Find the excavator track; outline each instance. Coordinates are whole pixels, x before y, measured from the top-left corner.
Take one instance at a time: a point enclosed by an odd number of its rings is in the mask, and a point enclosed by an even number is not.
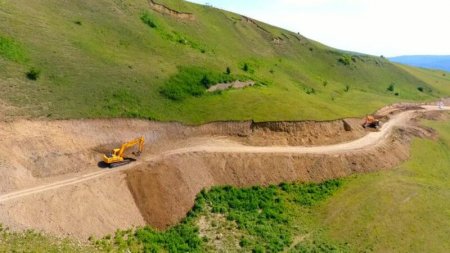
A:
[[[125,158],[123,161],[110,164],[109,163],[109,168],[114,168],[126,165],[130,163],[135,161],[135,159],[129,158]]]

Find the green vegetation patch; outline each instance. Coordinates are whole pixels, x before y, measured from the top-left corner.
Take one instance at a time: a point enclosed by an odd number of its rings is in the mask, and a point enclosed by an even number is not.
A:
[[[0,223],[0,252],[33,252],[37,253],[58,252],[64,253],[65,252],[97,252],[95,248],[91,246],[85,245],[78,245],[70,240],[64,239],[59,239],[55,238],[30,230],[23,232],[15,232],[3,227]]]
[[[207,216],[213,217],[218,215],[224,217],[229,222],[234,222],[238,231],[233,234],[238,235],[239,246],[243,251],[264,252],[279,252],[291,246],[295,241],[294,235],[297,230],[298,221],[297,217],[299,212],[306,213],[317,204],[329,197],[342,186],[342,180],[332,180],[319,184],[282,184],[278,186],[260,187],[255,187],[240,189],[233,187],[215,187],[208,191],[202,191],[197,197],[194,207],[183,222],[169,230],[160,232],[148,227],[138,229],[134,231],[119,231],[113,236],[108,236],[94,242],[100,250],[111,252],[121,252],[129,250],[133,252],[196,252],[215,251],[218,250],[207,246],[210,238],[201,236],[198,225],[199,218]],[[309,240],[301,245],[295,244],[298,250],[327,248],[336,249],[340,247],[328,242],[323,242],[320,237],[316,240]],[[235,248],[226,248],[222,250],[238,250]]]
[[[189,97],[199,97],[205,94],[207,89],[212,86],[218,83],[226,83],[234,81],[239,78],[233,76],[226,73],[222,73],[209,70],[199,67],[180,67],[178,73],[171,77],[169,79],[161,89],[160,92],[162,95],[172,100],[180,101]]]
[[[142,22],[146,24],[151,28],[157,28],[157,26],[154,20],[148,12],[144,12],[141,16],[140,19],[141,17]]]
[[[196,42],[188,36],[176,30],[168,31],[161,25],[157,24],[156,19],[147,11],[145,11],[140,17],[141,21],[145,24],[151,28],[156,30],[160,35],[163,38],[169,41],[178,43],[179,44],[188,46],[202,53],[206,53],[206,51],[205,47],[201,45],[202,44]]]
[[[25,62],[27,58],[24,50],[22,46],[17,42],[14,39],[6,37],[0,36],[0,56],[6,59],[14,61],[20,63]]]

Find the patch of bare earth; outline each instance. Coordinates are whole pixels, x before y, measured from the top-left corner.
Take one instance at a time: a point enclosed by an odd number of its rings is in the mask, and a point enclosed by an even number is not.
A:
[[[207,91],[210,92],[221,91],[229,89],[241,89],[247,87],[252,86],[256,83],[253,81],[232,81],[234,82],[224,83],[219,83],[209,87]]]
[[[185,20],[195,20],[195,16],[191,13],[181,12],[173,9],[163,4],[155,2],[157,1],[152,0],[148,0],[148,2],[151,8],[155,11],[159,13],[168,15],[175,18]]]

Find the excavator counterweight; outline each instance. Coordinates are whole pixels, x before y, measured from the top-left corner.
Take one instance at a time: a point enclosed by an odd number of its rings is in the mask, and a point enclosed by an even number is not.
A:
[[[136,156],[138,156],[142,153],[144,144],[144,137],[140,137],[126,143],[122,144],[120,148],[113,149],[111,153],[108,155],[103,155],[103,162],[109,166],[110,167],[115,167],[127,164],[133,161],[135,160],[124,156],[125,151],[130,148],[136,145],[138,145],[138,150],[136,153],[132,153]]]

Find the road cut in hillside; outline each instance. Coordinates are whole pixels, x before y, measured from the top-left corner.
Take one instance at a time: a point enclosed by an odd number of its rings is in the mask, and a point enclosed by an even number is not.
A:
[[[231,185],[240,187],[298,181],[320,181],[349,175],[356,172],[364,172],[391,168],[406,160],[409,155],[409,139],[414,136],[428,137],[433,135],[431,130],[418,126],[413,120],[427,114],[441,114],[450,107],[440,109],[433,106],[424,106],[420,109],[399,107],[384,115],[389,119],[378,132],[365,132],[359,124],[360,120],[351,120],[328,122],[304,122],[266,123],[262,124],[249,122],[217,123],[194,127],[173,123],[161,123],[138,120],[121,120],[41,121],[25,121],[0,124],[0,135],[5,143],[0,150],[1,177],[0,200],[0,222],[16,229],[32,228],[58,235],[70,235],[84,239],[91,235],[100,236],[120,229],[149,224],[161,229],[177,223],[193,205],[196,195],[200,190],[216,185]],[[145,154],[136,162],[114,170],[98,168],[97,163],[102,153],[130,138],[143,134],[147,141]],[[292,147],[291,143],[304,145]]]

